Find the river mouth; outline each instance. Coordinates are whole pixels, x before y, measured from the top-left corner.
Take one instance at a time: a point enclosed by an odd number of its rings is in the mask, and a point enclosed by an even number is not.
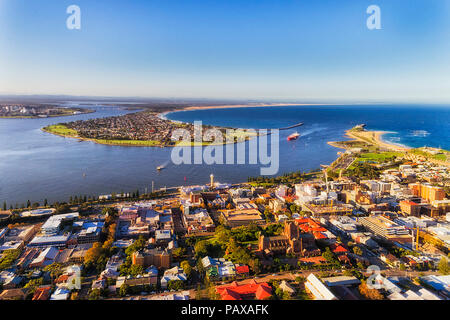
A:
[[[44,119],[0,119],[0,139],[2,146],[0,157],[0,174],[2,181],[0,192],[0,201],[19,206],[27,202],[66,201],[72,196],[106,194],[151,189],[152,183],[157,188],[208,183],[210,174],[214,174],[217,181],[224,183],[237,183],[246,181],[248,176],[259,176],[260,165],[246,164],[224,165],[176,165],[171,162],[171,148],[146,148],[99,145],[92,142],[60,137],[40,131],[42,127],[62,122],[120,115],[136,111],[117,107],[96,105],[96,113],[75,116],[70,118]],[[280,174],[296,171],[309,171],[317,168],[322,164],[329,164],[336,159],[339,149],[328,145],[328,141],[346,140],[345,131],[360,123],[367,123],[367,130],[394,131],[399,143],[414,147],[425,145],[450,149],[450,130],[449,126],[450,108],[434,108],[428,105],[413,105],[408,108],[393,106],[301,106],[197,110],[166,113],[167,119],[185,122],[200,120],[205,124],[227,127],[252,128],[281,128],[295,123],[304,122],[302,127],[280,132]],[[430,133],[425,137],[411,136],[411,130],[425,130]],[[286,137],[297,130],[301,136],[298,140],[289,142]],[[167,167],[159,172],[155,168],[167,162]],[[246,152],[249,146],[245,142]],[[400,124],[398,118],[404,119]]]

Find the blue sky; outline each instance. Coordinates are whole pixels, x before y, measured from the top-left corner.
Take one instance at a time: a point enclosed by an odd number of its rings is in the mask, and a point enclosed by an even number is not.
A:
[[[61,94],[117,96],[270,99],[296,99],[306,101],[347,101],[450,102],[450,0],[356,0],[352,1],[254,0],[191,1],[187,0],[70,0],[0,0],[0,94]],[[76,3],[81,9],[82,30],[67,30],[66,25],[66,7]],[[368,30],[366,26],[367,6],[375,4],[381,8],[381,30]]]

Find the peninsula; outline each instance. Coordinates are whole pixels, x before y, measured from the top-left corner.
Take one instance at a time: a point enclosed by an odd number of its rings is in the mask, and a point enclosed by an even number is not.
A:
[[[65,137],[76,138],[82,140],[92,141],[99,144],[123,146],[160,147],[189,146],[184,141],[178,143],[171,139],[174,130],[179,129],[184,129],[188,131],[191,137],[194,137],[194,125],[189,123],[182,123],[168,120],[163,118],[156,112],[146,110],[119,116],[93,119],[84,121],[81,120],[67,123],[62,123],[48,126],[42,129],[43,131]],[[232,138],[227,140],[228,136],[226,131],[230,128],[208,126],[204,125],[202,129],[218,129],[223,135],[223,141],[231,141],[235,142],[242,141],[251,138],[254,134],[249,133],[244,130],[236,129]],[[195,142],[191,140],[190,146],[209,145],[213,145],[217,142],[211,141]]]
[[[339,152],[339,158],[329,167],[332,169],[346,170],[352,168],[357,163],[365,162],[374,165],[387,164],[391,160],[395,158],[400,158],[416,162],[428,162],[443,166],[450,167],[450,152],[442,149],[425,147],[419,148],[413,148],[389,143],[383,140],[382,136],[389,132],[381,131],[376,131],[366,130],[364,125],[358,125],[351,129],[346,131],[346,135],[352,140],[335,142],[333,141],[327,142],[332,146],[346,150],[346,153]]]

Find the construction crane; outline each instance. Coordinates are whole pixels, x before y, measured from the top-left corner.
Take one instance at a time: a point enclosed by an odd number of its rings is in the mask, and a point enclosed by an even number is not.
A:
[[[329,165],[319,165],[323,168],[324,176],[325,176],[326,188],[327,194],[329,193],[328,178],[328,174],[327,170],[329,167]]]

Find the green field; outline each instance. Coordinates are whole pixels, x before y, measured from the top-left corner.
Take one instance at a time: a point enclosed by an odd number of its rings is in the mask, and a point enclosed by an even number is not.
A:
[[[365,162],[376,163],[382,163],[394,160],[397,157],[399,157],[403,155],[402,153],[398,152],[381,152],[379,153],[366,153],[362,154],[356,159],[355,160],[349,168],[350,170],[355,168],[355,165],[359,163]]]
[[[429,158],[441,161],[447,161],[447,155],[448,151],[444,150],[441,150],[441,152],[443,153],[434,155],[428,152],[418,149],[412,149],[410,152],[414,154],[423,156]]]
[[[77,131],[69,128],[64,125],[52,125],[47,127],[46,128],[45,126],[44,131],[55,134],[60,135],[72,137],[76,137],[78,135]]]
[[[360,161],[367,161],[382,162],[392,160],[396,157],[400,157],[404,154],[397,152],[382,152],[380,153],[366,153],[361,155],[358,159]]]

